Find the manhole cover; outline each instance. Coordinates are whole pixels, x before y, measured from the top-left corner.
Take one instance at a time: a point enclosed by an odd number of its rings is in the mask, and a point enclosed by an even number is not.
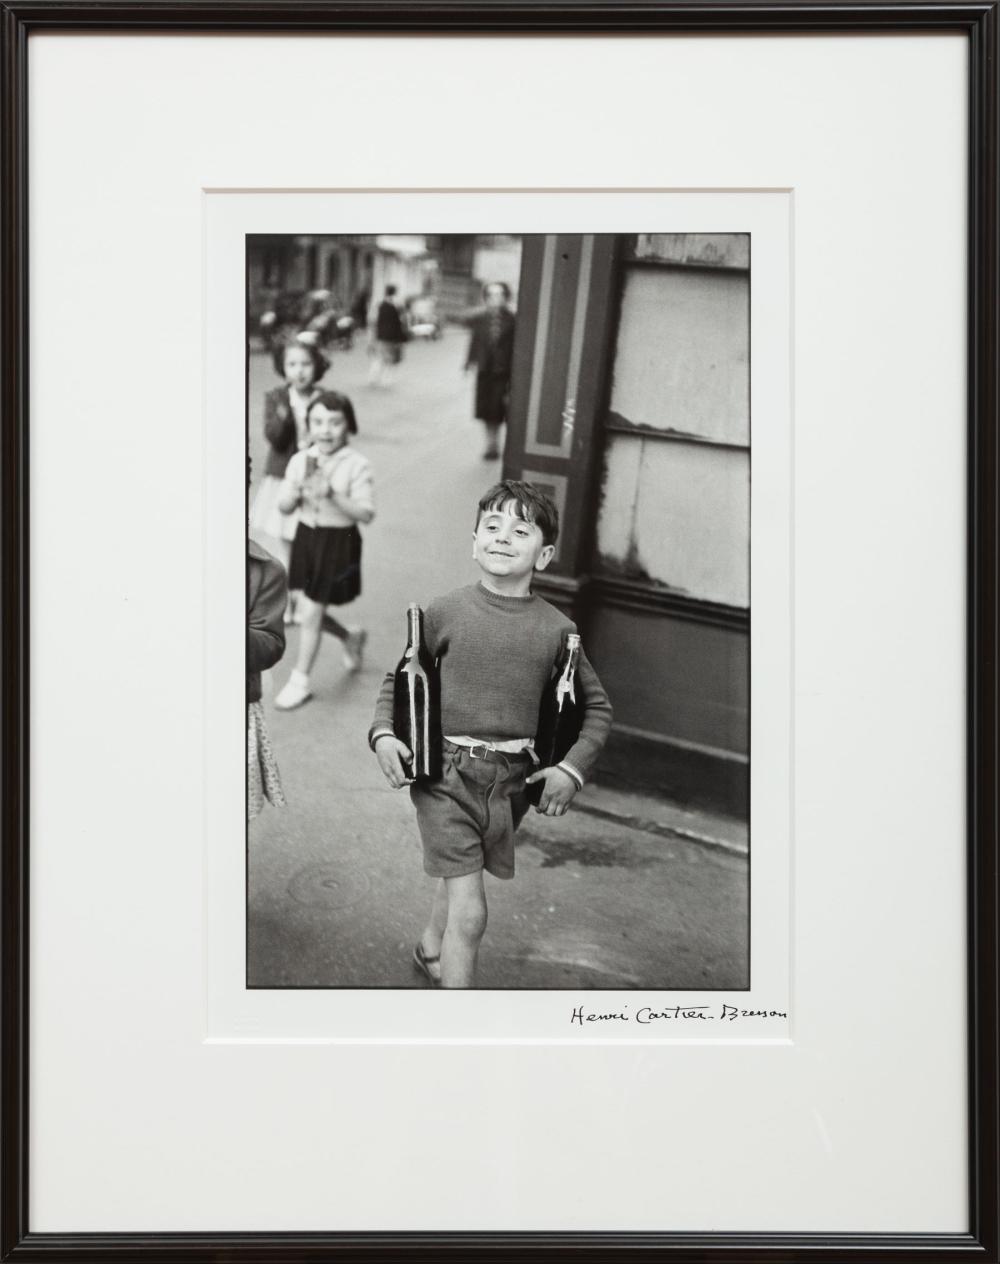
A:
[[[298,872],[289,883],[288,892],[297,903],[309,906],[320,906],[330,908],[342,908],[354,903],[367,893],[370,885],[369,880],[364,873],[333,864],[325,864],[306,868]]]

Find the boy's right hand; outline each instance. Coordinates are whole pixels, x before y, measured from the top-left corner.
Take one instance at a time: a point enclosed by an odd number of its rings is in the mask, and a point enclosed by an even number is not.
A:
[[[380,768],[393,789],[398,789],[413,782],[413,778],[407,776],[402,760],[409,761],[413,756],[405,743],[391,734],[383,734],[375,740],[374,749]]]

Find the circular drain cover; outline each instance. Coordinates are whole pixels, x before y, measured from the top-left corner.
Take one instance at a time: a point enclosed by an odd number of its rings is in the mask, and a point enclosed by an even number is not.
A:
[[[370,882],[364,873],[334,864],[309,866],[295,874],[289,883],[288,892],[297,903],[309,906],[320,906],[328,908],[340,908],[348,906],[360,899],[369,890]]]

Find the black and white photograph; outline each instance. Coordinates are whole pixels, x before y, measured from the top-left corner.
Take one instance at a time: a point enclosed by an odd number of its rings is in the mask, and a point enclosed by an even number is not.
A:
[[[247,568],[247,987],[252,988],[439,988],[741,991],[749,988],[750,233],[250,235],[246,236],[248,513]]]

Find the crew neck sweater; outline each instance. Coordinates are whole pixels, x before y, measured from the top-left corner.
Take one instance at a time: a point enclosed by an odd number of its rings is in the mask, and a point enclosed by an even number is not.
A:
[[[483,741],[502,741],[535,735],[541,697],[557,665],[567,634],[576,630],[572,621],[540,596],[512,597],[494,593],[479,582],[456,590],[430,602],[424,613],[424,638],[431,656],[438,660],[441,679],[442,733],[464,735]],[[612,712],[608,697],[585,653],[581,652],[578,670],[585,712],[580,737],[564,758],[586,778],[610,731]],[[369,737],[392,730],[393,671],[384,676]]]

